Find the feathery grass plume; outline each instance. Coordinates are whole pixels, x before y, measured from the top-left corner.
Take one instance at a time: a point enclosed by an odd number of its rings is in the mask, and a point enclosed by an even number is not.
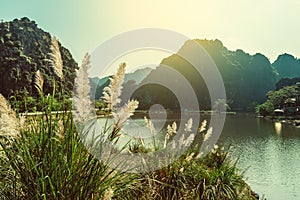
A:
[[[16,118],[16,113],[12,110],[10,106],[7,102],[5,98],[0,93],[0,135],[3,136],[8,136],[17,137],[19,133],[18,128],[19,123],[17,117]]]
[[[187,146],[189,142],[192,142],[194,139],[194,134],[191,134],[185,141],[185,135],[186,134],[182,133],[180,139],[179,137],[178,143],[179,147]],[[192,118],[190,118],[185,125],[185,129],[184,129],[186,133],[189,132],[193,131],[191,130],[193,122]],[[172,144],[172,149],[173,147],[174,146],[175,148],[175,145]],[[191,139],[192,141],[190,141]]]
[[[167,132],[165,136],[164,143],[163,149],[164,147],[165,149],[167,144],[167,140],[169,140],[173,135],[177,133],[177,126],[176,122],[173,122],[172,126],[168,125],[167,128]]]
[[[176,148],[176,143],[174,139],[171,144],[171,148],[174,149]]]
[[[116,111],[118,112],[114,111],[113,110],[112,114],[114,118],[116,126],[118,127],[122,127],[122,126],[129,117],[133,115],[135,111],[138,107],[139,102],[136,100],[130,100],[130,101],[118,110]]]
[[[209,139],[212,135],[212,127],[210,127],[207,131],[207,132],[204,136],[203,140],[204,142],[209,140]]]
[[[115,106],[121,102],[120,96],[123,87],[122,86],[124,80],[126,63],[121,63],[119,66],[117,73],[111,78],[110,79],[109,78],[110,82],[109,86],[105,87],[103,90],[103,94],[102,98],[107,104],[108,111],[109,110],[113,110],[117,107]]]
[[[199,134],[200,133],[206,130],[207,120],[204,120],[201,124],[200,128],[198,130]]]
[[[110,136],[111,141],[112,140],[115,138],[120,137],[119,132],[121,129],[121,128],[129,117],[133,115],[135,111],[138,107],[139,102],[135,100],[130,100],[129,102],[119,109],[112,112],[113,117],[115,122],[113,130]]]
[[[60,141],[63,139],[65,131],[64,123],[63,123],[62,119],[59,119],[57,123],[57,131],[56,129],[58,138]]]
[[[51,40],[51,48],[50,46],[51,53],[49,53],[50,57],[50,61],[49,61],[52,68],[55,74],[61,79],[63,78],[63,63],[60,50],[59,47],[58,41],[57,41],[56,37],[52,37]]]
[[[193,120],[194,119],[190,118],[185,125],[185,129],[183,129],[187,132],[191,132],[193,130],[191,130],[193,122]]]
[[[184,145],[185,147],[189,147],[192,143],[194,141],[195,135],[194,134],[190,134],[188,138],[184,141]]]
[[[88,74],[88,70],[90,67],[90,54],[86,53],[82,61],[82,63],[79,69],[77,71],[76,69],[75,87],[73,101],[73,106],[75,111],[73,113],[74,119],[77,121],[82,122],[90,118],[92,114],[92,110],[91,105],[92,103],[90,99],[90,84]]]
[[[144,119],[145,122],[147,127],[150,131],[151,137],[152,135],[151,139],[152,137],[152,141],[153,147],[152,145],[152,150],[155,150],[156,146],[155,135],[155,128],[153,122],[145,116]]]
[[[103,198],[103,200],[111,200],[113,196],[114,192],[112,188],[110,186],[107,190],[106,188]]]
[[[204,154],[203,152],[199,152],[195,158],[197,160],[201,158]]]
[[[41,93],[43,90],[43,86],[44,80],[43,75],[40,70],[38,70],[35,72],[34,81],[34,85],[37,90]]]
[[[148,129],[150,130],[152,136],[153,135],[155,134],[155,129],[153,124],[151,120],[149,119],[146,118],[148,117],[144,117],[144,120]]]
[[[167,128],[167,134],[166,135],[167,139],[170,139],[171,136],[177,133],[177,126],[176,122],[173,122],[172,126],[168,125]]]
[[[178,143],[180,148],[181,147],[184,145],[185,138],[185,134],[182,134],[181,137],[180,136]]]
[[[195,154],[195,152],[191,152],[193,153],[188,154],[185,159],[187,162],[191,161]]]

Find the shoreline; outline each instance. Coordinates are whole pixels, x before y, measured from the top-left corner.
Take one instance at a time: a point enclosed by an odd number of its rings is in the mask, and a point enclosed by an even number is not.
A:
[[[298,116],[264,116],[266,117],[261,116],[257,116],[257,117],[261,118],[275,122],[278,122],[289,125],[290,126],[296,128],[300,128],[300,117]]]

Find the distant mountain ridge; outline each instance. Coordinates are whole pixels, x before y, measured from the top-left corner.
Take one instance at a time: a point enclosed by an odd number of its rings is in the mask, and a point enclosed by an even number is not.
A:
[[[94,77],[90,78],[91,88],[91,94],[92,98],[98,99],[102,96],[103,90],[103,88],[109,85],[109,78],[111,78],[111,76],[107,76],[102,78],[96,77]],[[145,67],[147,68],[138,69],[135,71],[131,73],[126,73],[124,79],[124,84],[132,84],[136,85],[141,83],[149,74],[153,69],[149,67]]]
[[[300,77],[300,59],[298,59],[292,55],[285,53],[280,55],[279,55],[274,63],[272,63],[272,65],[278,74],[279,78],[293,78]]]
[[[209,54],[216,64],[222,76],[226,90],[227,98],[227,102],[233,110],[239,110],[252,111],[256,105],[265,101],[267,92],[271,90],[275,89],[275,85],[282,77],[291,78],[300,76],[300,64],[299,60],[290,55],[286,54],[280,55],[272,65],[268,58],[262,54],[258,53],[251,55],[241,50],[232,51],[227,49],[220,40],[206,40],[195,39],[193,42],[199,43]],[[151,72],[145,81],[150,80],[152,77],[157,76],[165,77],[168,75],[162,73],[163,65],[167,65],[176,70],[181,74],[189,81],[197,95],[200,109],[211,109],[211,105],[210,98],[206,85],[204,81],[187,61],[176,54],[162,60],[161,65]],[[149,106],[156,103],[160,103],[171,109],[175,109],[178,108],[178,102],[172,99],[176,97],[172,94],[167,94],[166,88],[160,87],[156,85],[152,85],[135,92],[134,97],[135,98],[142,101],[145,98],[153,100],[148,102]],[[192,41],[188,41],[181,47],[178,53],[192,51]],[[175,80],[172,84],[176,84]],[[161,97],[163,93],[163,99]]]
[[[49,59],[50,46],[51,42],[51,35],[43,30],[33,21],[25,17],[24,18],[0,23],[0,93],[4,95],[8,99],[12,97],[18,102],[22,102],[25,98],[30,97],[38,98],[39,95],[34,86],[34,73],[39,69],[44,76],[44,94],[51,93],[53,89],[53,80],[57,81],[57,89],[59,96],[71,97],[73,89],[74,79],[76,75],[75,70],[78,66],[68,49],[59,44],[64,66],[63,71],[64,79],[57,80],[51,68],[46,60]],[[217,65],[224,81],[227,97],[227,102],[233,110],[247,110],[252,111],[255,106],[265,101],[267,92],[286,85],[297,82],[300,76],[300,60],[292,55],[286,53],[281,55],[271,64],[267,57],[259,53],[251,55],[239,49],[234,51],[228,50],[220,40],[204,40],[196,39],[192,40],[202,45]],[[206,86],[203,78],[193,71],[189,63],[176,54],[174,54],[162,60],[160,65],[153,69],[149,68],[137,70],[137,72],[126,74],[124,84],[125,98],[129,97],[139,100],[144,107],[141,109],[146,109],[156,103],[161,103],[167,108],[174,109],[178,108],[178,101],[174,99],[176,97],[167,88],[163,88],[157,85],[151,85],[140,87],[154,76],[158,75],[165,79],[169,76],[162,71],[162,65],[167,65],[176,70],[188,80],[197,95],[201,109],[211,109],[211,104]],[[92,84],[92,94],[98,100],[102,95],[103,88],[109,84],[109,77],[105,77],[101,79],[95,77],[90,79]],[[190,45],[191,41],[186,41],[179,51],[193,51]],[[174,80],[174,86],[181,86],[176,84],[176,80]]]
[[[279,55],[277,59],[274,63],[270,63],[269,59],[261,53],[257,53],[253,55],[247,53],[240,49],[233,51],[227,49],[220,40],[206,40],[195,39],[209,54],[216,64],[222,76],[226,90],[227,96],[227,102],[233,110],[237,110],[252,111],[256,105],[265,101],[267,92],[274,89],[278,81],[284,78],[291,78],[300,77],[300,61],[292,55],[286,54]],[[139,86],[155,77],[167,78],[169,74],[164,74],[162,65],[166,65],[176,70],[186,78],[191,84],[197,95],[201,109],[211,109],[211,105],[210,98],[207,87],[202,77],[195,71],[193,71],[189,63],[176,54],[172,55],[163,59],[156,69],[145,72],[141,70],[131,74],[126,75],[124,83],[127,83],[125,89],[125,93],[131,94],[133,90],[137,89],[130,98],[138,99],[141,103],[141,109],[147,109],[152,105],[158,103],[163,105],[171,109],[177,109],[179,102],[175,100],[176,97],[166,88],[155,85],[148,85],[141,87]],[[102,95],[103,88],[109,84],[108,76],[98,80],[98,85],[96,93],[96,99]],[[186,41],[177,53],[192,51],[190,45],[192,41]],[[128,84],[130,79],[135,81]],[[141,72],[143,76],[137,76]],[[136,75],[135,79],[130,77]],[[177,85],[178,89],[182,86]],[[174,80],[174,86],[177,82]],[[184,94],[186,91],[182,91]],[[128,95],[124,95],[128,98]]]

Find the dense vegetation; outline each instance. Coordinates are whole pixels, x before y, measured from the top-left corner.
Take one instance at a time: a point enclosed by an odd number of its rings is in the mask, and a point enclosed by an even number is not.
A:
[[[275,114],[274,111],[276,109],[283,109],[285,105],[285,102],[292,98],[295,99],[294,106],[299,106],[300,94],[300,60],[291,55],[287,54],[283,54],[278,56],[277,60],[272,64],[279,80],[275,85],[275,90],[271,90],[267,92],[266,96],[267,98],[265,102],[257,106],[256,109],[257,114],[264,116],[270,116]],[[292,110],[288,111],[284,108],[284,114],[289,115],[300,114],[293,111]]]
[[[123,153],[114,146],[110,151],[106,146],[118,141],[122,134],[121,130],[122,126],[135,110],[138,104],[137,100],[131,100],[120,108],[117,108],[125,71],[125,64],[121,64],[117,74],[113,76],[108,87],[104,89],[103,99],[107,102],[107,107],[103,110],[107,113],[105,127],[98,133],[97,137],[90,138],[85,134],[90,132],[94,133],[93,128],[83,127],[79,125],[91,120],[90,115],[90,102],[88,78],[86,74],[89,67],[89,56],[86,55],[82,65],[77,72],[77,76],[75,80],[76,87],[74,93],[73,112],[67,112],[53,114],[55,95],[55,89],[51,95],[44,96],[41,82],[37,82],[42,107],[43,115],[29,118],[25,118],[10,107],[5,98],[0,94],[0,199],[73,199],[77,200],[86,199],[176,199],[243,199],[247,200],[256,199],[256,196],[245,182],[236,167],[235,163],[227,159],[228,151],[215,146],[207,156],[203,157],[203,152],[199,152],[199,148],[191,148],[170,164],[144,173],[139,168],[127,169],[136,153],[152,152],[156,150],[168,150],[165,144],[172,141],[180,150],[184,145],[187,149],[194,140],[196,133],[203,137],[203,144],[211,139],[212,128],[206,129],[206,122],[201,125],[194,135],[192,128],[192,120],[188,120],[180,140],[170,140],[174,135],[180,134],[175,122],[167,128],[162,146],[158,143],[148,146],[139,138],[140,143],[134,145],[128,144],[123,147]],[[157,167],[160,163],[146,163],[138,164],[151,170],[153,165]],[[146,157],[142,157],[144,162],[147,158],[158,159],[154,154],[149,153]],[[169,155],[160,161],[164,161],[178,151],[169,151]],[[115,119],[112,125],[108,123],[111,113]],[[149,119],[145,126],[152,130]],[[105,137],[109,140],[101,140]],[[116,165],[110,165],[113,161]]]
[[[35,22],[25,17],[20,20],[16,19],[10,22],[0,22],[0,72],[1,76],[0,83],[0,92],[5,97],[9,99],[15,104],[11,105],[21,111],[31,110],[39,104],[39,96],[34,87],[34,76],[36,71],[39,69],[44,76],[44,93],[47,94],[52,92],[53,88],[53,82],[56,78],[54,73],[49,64],[51,39],[51,35],[39,28]],[[66,97],[71,97],[77,64],[68,50],[59,44],[64,67],[63,70],[64,78],[58,81],[56,85],[56,95],[57,99],[61,99],[62,96]]]
[[[267,57],[259,53],[252,55],[246,53],[242,50],[230,51],[218,40],[194,40],[205,48],[216,64],[222,76],[226,90],[227,98],[227,103],[233,110],[254,111],[255,106],[265,101],[267,92],[275,89],[276,82],[282,78],[292,78],[300,76],[299,73],[299,60],[290,55],[286,54],[280,55],[272,65]],[[203,79],[187,61],[178,55],[182,52],[194,51],[193,50],[188,40],[179,51],[178,53],[164,59],[161,63],[144,81],[145,82],[150,81],[153,77],[160,76],[166,78],[169,74],[164,74],[162,65],[166,65],[176,70],[188,80],[197,94],[199,103],[201,109],[211,109],[211,104],[206,86]],[[161,94],[164,94],[164,98],[166,102],[161,102],[171,108],[176,108],[178,104],[174,101],[168,101],[165,99],[172,99],[172,94],[166,91],[166,88],[154,84],[150,85],[144,86],[135,93],[135,97],[140,100],[148,99],[148,106],[156,102],[165,101],[160,98]],[[176,85],[176,81],[173,80],[172,84]],[[176,86],[180,88],[180,84]]]
[[[300,77],[300,60],[296,58],[292,55],[288,54],[284,53],[286,54],[279,55],[277,59],[272,65],[277,72],[280,79],[281,78],[291,78]]]
[[[223,78],[227,94],[227,102],[232,109],[237,110],[250,110],[254,108],[254,106],[260,102],[264,101],[266,92],[274,88],[276,81],[276,76],[268,59],[263,54],[256,54],[252,56],[240,50],[234,51],[230,51],[218,40],[210,41],[212,40],[194,40],[205,48],[216,64]],[[211,109],[211,104],[207,87],[203,79],[187,61],[178,55],[176,54],[164,59],[161,63],[161,65],[166,65],[179,71],[190,83],[197,94],[201,109]],[[149,94],[154,100],[159,99],[159,95],[165,90],[163,88],[157,89],[157,86],[149,85],[147,89]],[[162,77],[167,77],[167,75],[160,69],[164,67],[159,67],[148,76],[145,81],[150,80],[154,76],[158,75]],[[184,52],[193,51],[188,40],[179,51],[179,53]],[[145,91],[141,90],[135,93],[137,99],[145,99]],[[169,107],[174,108],[176,107],[176,102],[169,102]],[[176,84],[175,79],[172,84]],[[155,87],[155,89],[150,89]]]
[[[30,110],[40,110],[38,93],[34,89],[34,74],[38,69],[45,75],[44,88],[44,94],[52,92],[52,84],[56,77],[48,62],[50,49],[51,38],[50,34],[39,28],[36,23],[25,17],[20,20],[16,19],[10,22],[0,22],[0,72],[1,76],[0,85],[1,83],[0,92],[13,103],[13,107],[21,111]],[[275,89],[279,89],[288,85],[295,84],[300,74],[300,60],[288,54],[279,55],[275,62],[271,64],[268,58],[261,54],[250,55],[242,50],[231,51],[224,47],[221,41],[217,40],[193,40],[200,44],[205,48],[216,64],[222,75],[226,89],[227,97],[227,103],[232,110],[240,110],[253,111],[255,106],[265,101],[267,92]],[[154,70],[150,73],[151,69],[141,70],[136,73],[127,75],[128,78],[125,83],[124,88],[130,96],[135,89],[133,97],[143,103],[141,109],[146,109],[158,102],[167,108],[174,109],[178,109],[178,102],[171,91],[156,84],[152,84],[142,85],[146,82],[157,76],[168,77],[168,74],[164,74],[161,66],[167,65],[176,70],[186,78],[192,86],[198,98],[200,109],[211,109],[211,104],[206,84],[204,82],[202,77],[196,73],[191,65],[184,59],[177,54],[184,52],[193,51],[188,40],[181,48],[178,53],[162,60],[161,64]],[[68,50],[60,45],[60,49],[64,67],[64,79],[57,81],[56,89],[56,98],[60,100],[63,95],[66,99],[71,96],[77,64]],[[95,84],[92,89],[92,94],[97,100],[101,96],[104,87],[108,85],[108,76],[100,80],[96,78],[91,81]],[[175,79],[172,84],[176,86]],[[174,98],[174,102],[169,100]],[[276,84],[281,78],[282,80]]]
[[[298,105],[299,103],[300,89],[300,82],[297,82],[296,84],[284,86],[281,88],[273,91],[269,91],[267,94],[267,100],[263,103],[257,106],[256,109],[257,114],[261,115],[262,116],[266,116],[275,115],[274,110],[276,109],[280,109],[284,108],[285,102],[290,99],[293,98],[295,99],[295,107],[297,103]],[[292,112],[290,113],[284,113],[289,115],[293,114],[297,114]]]
[[[101,199],[105,200],[114,199],[219,199],[243,199],[247,200],[256,199],[255,195],[244,181],[234,163],[227,158],[228,152],[216,147],[207,157],[197,159],[196,154],[191,151],[181,157],[172,164],[161,169],[145,173],[138,173],[134,174],[122,172],[110,167],[107,163],[96,159],[79,140],[70,113],[65,113],[64,117],[46,115],[47,120],[39,118],[27,120],[28,126],[20,132],[19,137],[0,136],[0,199],[71,199]],[[112,155],[109,162],[115,161]]]

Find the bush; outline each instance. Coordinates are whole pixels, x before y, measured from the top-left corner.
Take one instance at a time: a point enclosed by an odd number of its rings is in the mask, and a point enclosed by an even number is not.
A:
[[[248,199],[246,200],[257,199],[249,187],[243,180],[241,175],[239,175],[235,163],[232,163],[227,159],[228,151],[222,150],[216,146],[208,155],[203,158],[196,154],[197,151],[190,151],[184,155],[183,155],[175,162],[161,169],[143,174],[139,174],[138,181],[134,183],[134,187],[127,188],[126,190],[122,191],[122,195],[116,197],[116,199],[196,199],[214,199],[218,200],[235,199]]]
[[[266,101],[266,102],[262,104],[257,106],[256,109],[256,113],[264,117],[268,115],[273,115],[274,111],[274,106],[270,101]]]

